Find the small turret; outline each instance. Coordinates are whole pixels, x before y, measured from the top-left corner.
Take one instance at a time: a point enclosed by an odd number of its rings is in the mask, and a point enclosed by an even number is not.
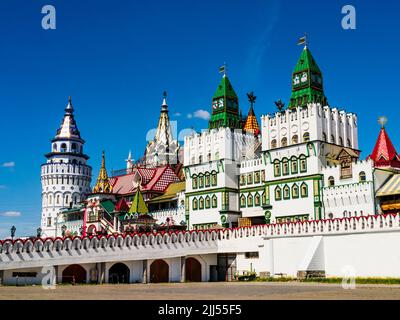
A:
[[[96,184],[93,190],[94,193],[112,193],[113,188],[112,187],[109,180],[105,165],[105,154],[103,150],[102,157],[102,162],[99,174],[97,180]]]

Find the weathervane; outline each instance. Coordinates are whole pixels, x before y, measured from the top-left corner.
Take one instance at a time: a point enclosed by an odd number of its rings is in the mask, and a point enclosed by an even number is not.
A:
[[[276,103],[275,101],[275,104],[280,112],[282,112],[285,106],[285,102],[284,104],[280,98]]]
[[[255,96],[253,91],[248,93],[247,92],[247,96],[249,101],[251,105],[252,108],[256,102],[257,97]]]
[[[219,73],[223,73],[224,76],[228,75],[227,74],[227,65],[225,61],[223,65],[223,67],[222,65],[219,69]]]
[[[378,123],[381,125],[382,129],[384,128],[388,121],[388,120],[386,116],[382,116],[378,118]]]

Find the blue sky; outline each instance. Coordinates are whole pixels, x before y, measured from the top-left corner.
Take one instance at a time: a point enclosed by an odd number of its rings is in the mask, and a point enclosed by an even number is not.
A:
[[[40,165],[45,161],[44,154],[50,150],[50,141],[60,124],[69,94],[73,97],[77,123],[86,144],[86,149],[96,178],[103,148],[107,153],[108,170],[123,168],[128,151],[137,159],[143,154],[146,143],[146,133],[157,125],[163,90],[167,90],[171,119],[178,121],[178,130],[194,127],[197,131],[208,126],[205,120],[194,116],[198,110],[211,111],[211,98],[219,82],[218,67],[227,62],[230,80],[239,96],[243,113],[249,109],[245,93],[252,89],[258,97],[255,109],[258,116],[275,110],[274,101],[280,98],[287,102],[290,96],[291,74],[302,49],[295,44],[305,31],[309,34],[310,48],[324,74],[326,96],[332,105],[358,114],[360,147],[365,158],[371,151],[379,130],[376,119],[383,114],[389,118],[388,131],[394,143],[400,148],[398,131],[400,101],[398,97],[400,65],[398,54],[400,47],[399,20],[400,4],[396,1],[313,1],[272,0],[254,1],[234,0],[176,1],[108,1],[48,0],[44,1],[2,0],[0,4],[0,101],[1,105],[0,132],[3,138],[0,156],[0,237],[8,236],[11,225],[15,225],[19,236],[34,234],[40,222]],[[357,30],[343,30],[341,26],[341,8],[348,3],[354,5],[357,11]],[[41,9],[46,3],[56,7],[56,30],[41,29]]]

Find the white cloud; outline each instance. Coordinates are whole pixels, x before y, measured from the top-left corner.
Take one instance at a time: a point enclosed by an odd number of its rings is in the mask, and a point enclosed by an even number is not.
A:
[[[207,122],[210,118],[211,117],[209,112],[204,110],[200,110],[202,109],[195,111],[193,115],[196,118],[202,119],[203,120],[207,120]]]
[[[8,211],[0,213],[0,216],[7,217],[20,217],[22,215],[21,212],[17,211]]]
[[[2,167],[8,168],[12,168],[15,167],[15,162],[6,162],[2,164]]]
[[[180,115],[182,114],[178,112],[176,113],[172,116],[178,117],[182,116]]]
[[[187,116],[188,119],[192,119],[193,117],[193,116],[190,112]]]

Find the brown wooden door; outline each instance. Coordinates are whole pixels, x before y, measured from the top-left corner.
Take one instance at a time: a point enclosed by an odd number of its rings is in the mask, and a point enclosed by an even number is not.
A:
[[[169,267],[167,263],[163,260],[156,260],[151,264],[150,269],[150,282],[153,283],[165,283],[169,282]]]
[[[186,261],[185,265],[186,265],[185,271],[186,277],[186,281],[193,282],[201,282],[202,280],[201,268],[201,264],[197,259],[193,258],[187,258]]]
[[[71,265],[69,266],[65,269],[64,270],[62,274],[62,283],[86,283],[86,271],[82,266],[75,264],[76,265]]]

